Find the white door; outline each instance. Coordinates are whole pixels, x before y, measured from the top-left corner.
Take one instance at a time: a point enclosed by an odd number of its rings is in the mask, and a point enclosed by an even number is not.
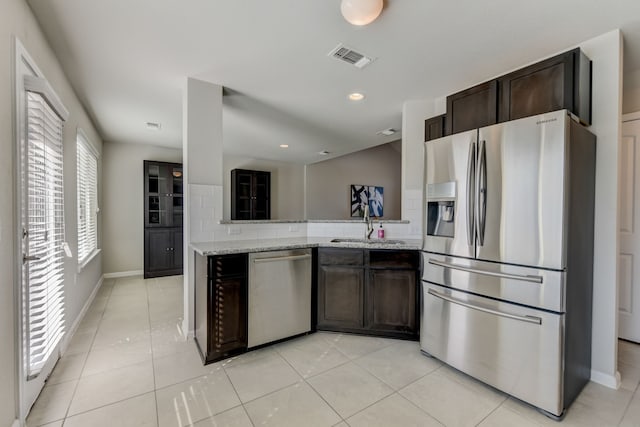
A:
[[[618,294],[619,316],[619,336],[623,339],[640,342],[640,171],[639,167],[640,163],[640,112],[623,116],[620,161],[620,199],[619,222],[620,226],[619,235],[620,246],[619,261],[619,287]]]
[[[65,332],[64,259],[65,250],[64,218],[63,159],[63,125],[68,113],[57,96],[35,66],[20,43],[16,40],[16,101],[17,139],[16,144],[17,194],[20,223],[17,232],[18,250],[20,255],[18,274],[21,280],[17,291],[19,295],[19,366],[20,420],[24,420],[59,357],[60,344]]]

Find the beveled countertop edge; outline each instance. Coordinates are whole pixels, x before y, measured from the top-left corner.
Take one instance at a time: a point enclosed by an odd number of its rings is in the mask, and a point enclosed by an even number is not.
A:
[[[380,240],[374,239],[370,243],[360,242],[331,242],[331,238],[276,238],[274,239],[246,240],[227,241],[199,242],[190,244],[190,247],[197,253],[203,256],[223,255],[243,253],[259,252],[320,247],[345,248],[387,250],[420,250],[423,242],[419,239],[400,239],[404,243],[384,243],[384,239]]]

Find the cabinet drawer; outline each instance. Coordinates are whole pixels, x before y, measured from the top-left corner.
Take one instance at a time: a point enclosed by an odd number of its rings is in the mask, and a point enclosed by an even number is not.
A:
[[[371,250],[369,254],[370,256],[369,264],[371,268],[394,268],[413,269],[417,269],[419,265],[419,255],[417,251],[375,250]]]
[[[247,254],[237,254],[233,255],[214,256],[208,258],[208,276],[211,278],[215,277],[241,276],[245,276],[247,273]]]
[[[319,265],[342,265],[349,266],[364,265],[364,251],[356,249],[336,249],[333,248],[329,249],[320,249],[318,252]]]

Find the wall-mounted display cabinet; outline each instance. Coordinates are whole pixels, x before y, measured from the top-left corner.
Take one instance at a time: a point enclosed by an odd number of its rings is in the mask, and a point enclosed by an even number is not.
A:
[[[265,220],[271,218],[270,202],[271,186],[271,172],[240,169],[235,169],[231,171],[231,220]]]

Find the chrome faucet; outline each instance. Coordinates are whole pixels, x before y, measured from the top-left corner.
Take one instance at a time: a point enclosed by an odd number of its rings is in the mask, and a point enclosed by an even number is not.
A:
[[[369,240],[370,239],[374,229],[373,228],[372,222],[370,214],[370,210],[369,205],[365,205],[364,210],[364,222],[366,222],[365,239]]]

